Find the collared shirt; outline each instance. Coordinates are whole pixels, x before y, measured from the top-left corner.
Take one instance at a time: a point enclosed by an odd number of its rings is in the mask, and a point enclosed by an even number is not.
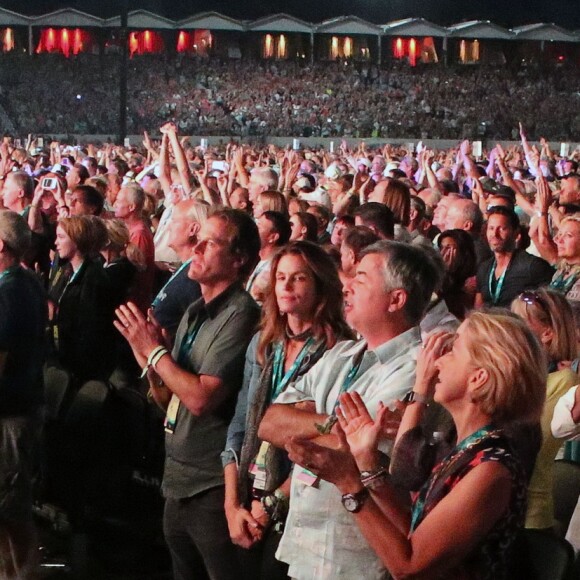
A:
[[[321,480],[317,487],[309,487],[297,479],[300,469],[297,465],[293,471],[289,517],[276,557],[290,565],[289,576],[298,579],[351,579],[363,576],[369,580],[387,578],[387,573],[382,563],[360,532],[351,514],[342,507],[340,492],[334,485]],[[359,392],[373,417],[380,401],[388,405],[401,398],[410,391],[414,383],[417,353],[421,343],[419,327],[414,327],[373,350],[364,352],[360,368],[349,390]],[[315,401],[317,413],[331,414],[338,396],[355,358],[365,346],[364,342],[344,341],[329,350],[313,368],[277,398],[276,403],[289,404],[307,400]]]
[[[191,373],[221,378],[224,393],[220,398],[223,402],[209,412],[195,417],[183,404],[179,405],[174,433],[166,435],[166,459],[162,490],[165,497],[176,499],[191,497],[204,491],[223,484],[223,472],[220,456],[225,444],[228,426],[233,414],[237,395],[242,383],[245,353],[259,318],[259,309],[251,297],[238,284],[234,284],[208,303],[202,297],[189,307],[179,326],[172,355],[174,360],[178,360],[183,341],[188,333],[202,322],[187,358],[185,370]]]

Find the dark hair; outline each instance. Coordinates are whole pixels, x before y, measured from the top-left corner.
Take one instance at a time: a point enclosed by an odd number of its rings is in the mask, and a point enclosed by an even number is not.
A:
[[[371,229],[365,226],[356,226],[347,229],[344,235],[342,243],[346,245],[349,249],[353,251],[356,262],[360,261],[361,252],[367,247],[378,241],[379,241],[379,236]]]
[[[410,199],[411,195],[409,186],[403,182],[396,179],[390,179],[383,196],[383,202],[393,213],[396,224],[397,223],[408,227],[410,219]]]
[[[270,289],[264,300],[262,321],[261,325],[262,329],[258,346],[257,355],[259,361],[264,361],[266,349],[269,344],[284,337],[286,322],[285,317],[280,313],[275,292],[277,268],[281,258],[287,255],[301,256],[314,279],[316,288],[317,302],[312,319],[313,324],[312,329],[313,335],[318,339],[325,338],[327,346],[331,347],[339,340],[352,337],[352,332],[344,320],[342,306],[342,288],[335,263],[321,246],[305,241],[295,241],[289,243],[274,256],[270,272]]]
[[[81,184],[85,182],[90,176],[90,175],[87,168],[81,163],[75,163],[73,167],[78,171],[79,178]]]
[[[275,246],[283,246],[290,240],[291,232],[291,226],[288,218],[282,213],[270,210],[263,212],[261,217],[266,219],[271,223],[274,230],[279,236]]]
[[[386,238],[394,238],[394,224],[395,222],[393,212],[384,204],[376,202],[369,202],[362,205],[354,211],[354,216],[360,218],[364,225],[376,231]]]
[[[507,218],[509,222],[511,228],[518,231],[520,226],[520,222],[518,217],[516,213],[511,209],[507,207],[503,206],[492,206],[487,212],[487,216],[488,220],[493,215],[501,215]]]
[[[94,187],[89,185],[79,185],[74,188],[73,192],[81,192],[82,194],[84,203],[94,209],[94,215],[98,216],[102,213],[104,205],[104,198],[100,192]]]
[[[297,212],[294,216],[298,219],[302,227],[306,228],[305,240],[312,242],[317,242],[318,236],[317,234],[318,224],[315,216],[310,213],[306,212]]]
[[[59,219],[58,223],[77,247],[80,254],[84,257],[89,257],[98,253],[105,244],[108,236],[106,227],[100,218],[93,216],[84,216],[72,216]]]
[[[248,277],[255,267],[259,260],[260,242],[260,238],[257,226],[253,219],[246,213],[240,210],[229,208],[221,208],[210,214],[209,218],[216,218],[221,220],[236,231],[232,234],[231,249],[232,253],[238,254],[245,259],[239,271],[239,278],[243,280]]]
[[[344,214],[344,215],[337,217],[334,224],[335,226],[339,223],[343,223],[345,225],[349,227],[353,227],[355,225],[355,221],[353,216],[348,214]]]
[[[455,262],[447,267],[443,281],[442,288],[442,294],[444,297],[447,293],[461,292],[466,281],[469,277],[474,276],[477,270],[477,261],[473,239],[469,233],[461,229],[451,229],[441,233],[437,243],[440,251],[442,247],[442,243],[445,238],[451,238],[457,243],[457,253]]]
[[[443,195],[445,195],[449,193],[459,193],[459,187],[457,183],[455,181],[447,179],[444,179],[439,182],[440,185],[443,189]]]
[[[410,200],[410,208],[415,210],[417,213],[416,221],[419,222],[425,218],[426,212],[426,205],[422,198],[416,195],[411,195]]]
[[[115,159],[111,161],[111,163],[117,170],[119,176],[123,177],[129,170],[129,166],[128,166],[127,162],[122,159],[118,158]]]
[[[316,214],[317,223],[321,220],[325,221],[327,225],[331,219],[331,214],[330,210],[326,207],[318,204],[313,204],[308,208],[310,213]]]

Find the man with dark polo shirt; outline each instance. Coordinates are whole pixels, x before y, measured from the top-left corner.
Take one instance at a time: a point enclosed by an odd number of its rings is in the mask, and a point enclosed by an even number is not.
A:
[[[486,235],[493,256],[480,265],[477,272],[477,290],[475,307],[487,306],[510,307],[512,300],[525,290],[533,289],[549,284],[554,273],[553,268],[545,261],[530,254],[523,250],[516,250],[516,244],[519,233],[519,219],[513,210],[503,206],[495,206],[488,210]]]
[[[19,265],[31,242],[31,232],[24,218],[15,212],[4,210],[0,212],[0,578],[28,578],[34,575],[33,567],[35,560],[35,537],[32,515],[31,481],[37,453],[40,422],[38,413],[43,397],[44,334],[47,320],[47,308],[44,292],[36,276]]]
[[[224,446],[228,427],[242,381],[245,353],[259,318],[259,308],[241,284],[257,262],[260,243],[257,227],[248,215],[238,210],[224,209],[213,213],[201,228],[189,268],[189,276],[200,283],[202,297],[190,306],[179,325],[172,354],[165,350],[156,321],[146,319],[132,303],[118,309],[116,326],[129,342],[140,365],[148,370],[152,395],[156,402],[166,410],[166,459],[162,490],[165,497],[164,532],[172,557],[174,576],[177,580],[188,580],[199,576],[200,556],[211,579],[238,579],[240,575],[234,547],[230,540],[224,509],[224,484],[220,453]]]

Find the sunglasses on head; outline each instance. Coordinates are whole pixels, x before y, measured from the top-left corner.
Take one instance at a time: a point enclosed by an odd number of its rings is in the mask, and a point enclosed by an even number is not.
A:
[[[519,295],[519,299],[529,306],[538,305],[545,314],[550,318],[550,311],[548,305],[545,301],[537,292],[531,291],[524,291]]]

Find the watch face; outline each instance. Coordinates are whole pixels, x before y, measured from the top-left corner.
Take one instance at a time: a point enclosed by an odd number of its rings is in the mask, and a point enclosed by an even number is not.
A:
[[[362,502],[355,494],[351,493],[346,493],[348,494],[342,496],[342,504],[346,511],[355,513],[360,510],[362,506]]]
[[[360,503],[359,502],[354,496],[350,495],[347,497],[345,497],[343,503],[346,510],[350,512],[354,512],[360,507]]]

